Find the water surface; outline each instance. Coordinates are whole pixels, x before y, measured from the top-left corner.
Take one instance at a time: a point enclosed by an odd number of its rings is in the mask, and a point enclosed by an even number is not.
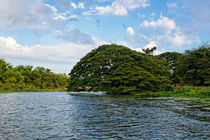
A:
[[[58,140],[81,139],[159,139],[210,139],[210,117],[209,102],[202,102],[191,100],[180,101],[176,99],[144,99],[135,97],[115,96],[111,96],[99,94],[92,95],[88,94],[72,94],[70,95],[64,92],[51,92],[46,93],[16,93],[0,94],[0,140],[27,140],[32,139],[36,140],[53,139]]]

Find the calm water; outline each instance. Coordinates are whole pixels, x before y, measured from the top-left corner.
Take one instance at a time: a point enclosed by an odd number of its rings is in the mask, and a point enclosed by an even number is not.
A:
[[[98,95],[70,95],[66,93],[57,93],[18,93],[0,94],[0,140],[27,140],[34,139],[38,140],[47,139],[60,140],[65,139],[69,140],[70,139],[121,139],[173,139],[210,139],[210,117],[209,102],[199,102],[190,100],[180,101],[173,99],[144,99],[131,97]]]

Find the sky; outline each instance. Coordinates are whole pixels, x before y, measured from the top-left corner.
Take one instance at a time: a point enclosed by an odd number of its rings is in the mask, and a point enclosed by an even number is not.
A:
[[[3,58],[14,66],[19,65],[25,65],[40,66],[51,69],[54,73],[69,73],[75,64],[90,51],[104,44],[117,44],[126,46],[133,50],[140,51],[144,48],[151,48],[156,46],[157,50],[153,53],[157,55],[164,52],[170,52],[174,51],[183,53],[186,50],[192,49],[197,47],[204,43],[208,43],[210,36],[210,0],[0,0],[0,58]]]

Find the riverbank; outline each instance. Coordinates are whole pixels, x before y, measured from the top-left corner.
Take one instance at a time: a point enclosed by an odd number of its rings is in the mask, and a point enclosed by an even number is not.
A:
[[[189,86],[185,86],[183,87],[175,88],[174,91],[165,91],[157,92],[153,92],[137,93],[133,95],[137,96],[152,97],[169,97],[186,98],[195,98],[205,100],[209,100],[210,102],[210,87],[201,87]]]
[[[0,90],[0,93],[9,93],[24,92],[62,92],[67,90],[65,89],[21,89],[17,90]]]
[[[138,93],[130,95],[127,96],[131,96],[146,97],[174,97],[182,99],[187,99],[191,98],[201,100],[199,99],[203,100],[210,101],[210,87],[204,87],[188,86],[184,86],[182,87],[177,87],[173,90],[175,91],[170,91],[152,92],[146,92]],[[0,93],[8,93],[25,92],[65,92],[68,90],[64,89],[22,89],[18,90],[0,90]]]

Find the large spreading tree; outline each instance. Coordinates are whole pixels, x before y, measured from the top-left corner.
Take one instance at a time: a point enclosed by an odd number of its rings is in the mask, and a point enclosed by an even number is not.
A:
[[[171,82],[168,77],[168,72],[166,66],[146,54],[134,51],[126,47],[118,45],[113,44],[111,45],[103,45],[89,53],[78,62],[74,67],[69,75],[70,77],[70,81],[68,87],[68,91],[88,90],[95,91],[105,91],[112,94],[129,94],[139,92],[149,91],[153,91],[170,90],[171,88]]]

